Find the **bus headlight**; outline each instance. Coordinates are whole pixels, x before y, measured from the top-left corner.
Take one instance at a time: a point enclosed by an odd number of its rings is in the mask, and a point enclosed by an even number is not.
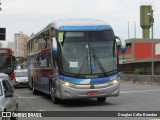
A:
[[[115,85],[113,84],[117,84],[120,80],[120,78],[116,79],[115,79],[109,82],[109,83]]]
[[[61,85],[68,87],[70,87],[74,85],[75,84],[70,83],[66,81],[60,80]]]
[[[69,86],[71,84],[68,82],[64,82],[64,86]]]

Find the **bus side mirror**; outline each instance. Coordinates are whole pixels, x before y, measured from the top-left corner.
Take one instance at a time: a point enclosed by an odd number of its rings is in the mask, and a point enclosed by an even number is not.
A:
[[[117,41],[117,40],[121,42],[121,52],[123,55],[126,51],[126,42],[118,37],[118,36],[115,37],[116,41]]]
[[[57,41],[55,37],[52,38],[53,51],[53,55],[57,56],[58,54],[58,46]]]

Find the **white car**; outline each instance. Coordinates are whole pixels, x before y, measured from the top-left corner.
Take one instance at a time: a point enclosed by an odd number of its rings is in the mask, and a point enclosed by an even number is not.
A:
[[[28,87],[28,73],[26,69],[22,69],[24,70],[15,70],[15,81],[13,86],[16,87]]]
[[[17,114],[18,110],[18,102],[17,97],[12,86],[10,82],[10,79],[7,74],[1,73],[0,74],[0,111],[2,111],[1,115],[3,115],[0,118],[1,120],[12,119],[10,120],[14,120],[18,119],[11,116],[9,117],[11,118],[6,117],[9,115],[7,114],[6,116],[6,112],[13,111],[11,112],[16,112]]]

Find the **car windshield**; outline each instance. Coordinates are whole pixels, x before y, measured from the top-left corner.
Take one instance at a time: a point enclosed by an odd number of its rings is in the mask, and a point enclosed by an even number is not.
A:
[[[75,74],[100,74],[109,72],[114,70],[117,69],[117,56],[115,44],[114,35],[113,31],[89,31],[87,32],[65,32],[64,41],[61,45],[62,57],[62,62],[61,69],[63,72]]]
[[[27,72],[15,72],[15,76],[18,77],[28,77],[28,76]]]

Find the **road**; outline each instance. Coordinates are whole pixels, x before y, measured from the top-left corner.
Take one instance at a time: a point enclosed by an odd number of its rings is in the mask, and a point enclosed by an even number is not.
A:
[[[121,89],[120,96],[118,97],[113,97],[107,98],[106,102],[104,103],[98,103],[96,99],[92,99],[74,100],[70,100],[64,101],[60,104],[53,104],[49,96],[48,96],[44,94],[33,95],[31,90],[27,88],[21,88],[15,89],[17,96],[18,94],[19,102],[19,111],[160,111],[160,87],[152,86],[141,85],[125,83],[121,83]],[[158,120],[158,118],[138,117],[133,117],[127,118],[121,117],[117,117],[115,118],[111,118],[108,120],[118,120],[116,119],[123,120],[133,120],[137,119],[144,120]],[[103,117],[88,117],[87,120],[95,120],[99,119],[104,120],[108,119],[108,116],[107,118]],[[67,118],[63,117],[56,117],[56,119],[63,120],[73,120],[76,118],[74,117]],[[84,120],[87,118],[83,117],[79,117],[75,119],[78,120]],[[46,119],[44,120],[49,120],[52,118],[35,118],[37,120]],[[29,118],[28,118],[30,120],[34,118]],[[20,120],[22,119],[21,117]],[[55,116],[54,119],[55,120]]]

